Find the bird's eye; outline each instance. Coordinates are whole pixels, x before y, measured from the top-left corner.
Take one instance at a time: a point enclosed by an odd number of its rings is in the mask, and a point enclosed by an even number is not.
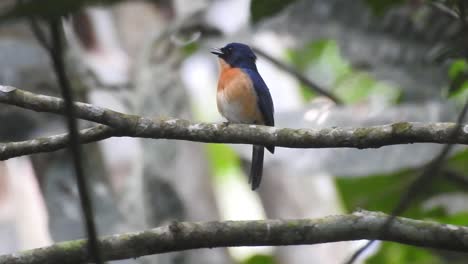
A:
[[[228,50],[228,53],[232,53],[233,49],[234,48],[230,47],[226,50]]]

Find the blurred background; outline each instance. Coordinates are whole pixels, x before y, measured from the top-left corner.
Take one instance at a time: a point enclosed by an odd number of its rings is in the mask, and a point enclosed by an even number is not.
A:
[[[221,47],[230,42],[245,42],[283,64],[290,66],[317,86],[337,96],[340,104],[318,93],[264,56],[259,56],[258,68],[270,89],[275,106],[277,127],[316,128],[335,126],[359,127],[405,121],[435,122],[454,121],[468,95],[467,37],[458,14],[465,14],[464,7],[455,1],[301,0],[276,1],[256,0],[153,0],[149,1],[116,1],[111,5],[88,6],[76,10],[63,22],[67,43],[67,66],[76,96],[80,100],[122,112],[152,117],[173,117],[202,122],[223,122],[217,111],[215,98],[218,72],[217,58],[208,52],[210,48]],[[277,149],[275,155],[266,155],[263,183],[257,192],[250,191],[246,175],[252,147],[241,145],[204,144],[180,141],[117,138],[83,146],[85,170],[91,189],[99,235],[105,235],[153,228],[175,220],[186,221],[311,218],[351,212],[359,208],[389,212],[395,207],[400,195],[442,146],[434,144],[413,144],[365,150],[347,149]],[[85,237],[71,159],[67,151],[11,159],[0,163],[0,254],[49,245],[55,242]],[[195,250],[120,261],[115,263],[228,263],[263,264],[308,263],[341,263],[367,241],[355,241],[308,246],[239,248]],[[39,93],[58,96],[59,92],[49,58],[32,33],[27,20],[12,20],[0,24],[0,83]],[[463,225],[468,224],[468,149],[459,145],[441,171],[444,176],[412,204],[404,216]],[[9,142],[65,132],[64,118],[0,105],[0,141]],[[360,259],[358,263],[466,263],[466,254],[419,248],[393,243],[378,243]],[[2,0],[0,10],[5,13],[17,3],[12,0]],[[38,12],[54,11],[53,0],[39,8]]]

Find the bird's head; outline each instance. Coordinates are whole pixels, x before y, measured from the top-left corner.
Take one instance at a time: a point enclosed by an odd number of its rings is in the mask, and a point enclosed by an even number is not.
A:
[[[225,47],[218,49],[212,49],[211,52],[216,55],[230,66],[232,67],[256,69],[255,63],[257,57],[249,46],[241,43],[228,43]]]

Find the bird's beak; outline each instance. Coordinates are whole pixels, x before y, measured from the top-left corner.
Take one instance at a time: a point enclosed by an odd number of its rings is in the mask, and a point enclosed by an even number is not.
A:
[[[222,55],[224,54],[221,49],[217,48],[212,48],[210,51],[211,53],[217,55],[217,56]]]

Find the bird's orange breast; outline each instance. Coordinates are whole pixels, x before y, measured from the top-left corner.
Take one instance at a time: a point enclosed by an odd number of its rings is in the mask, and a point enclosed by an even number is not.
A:
[[[232,68],[220,58],[220,69],[221,67],[217,91],[217,103],[219,112],[230,122],[241,123],[250,123],[263,124],[263,118],[257,104],[257,96],[253,84],[248,75],[238,68]]]

